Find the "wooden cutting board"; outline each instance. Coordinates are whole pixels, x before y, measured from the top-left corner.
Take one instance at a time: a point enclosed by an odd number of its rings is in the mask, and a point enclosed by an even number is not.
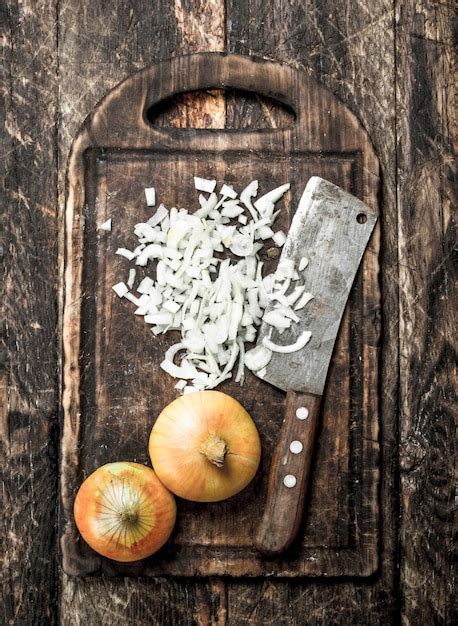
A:
[[[236,55],[198,54],[157,63],[132,76],[111,91],[89,116],[74,142],[69,161],[67,183],[63,333],[64,348],[61,489],[61,547],[65,572],[75,575],[99,574],[130,575],[334,576],[369,575],[377,568],[379,450],[378,437],[378,354],[380,295],[378,280],[379,234],[376,230],[364,258],[343,321],[329,373],[306,521],[297,542],[280,558],[261,557],[251,545],[263,509],[270,460],[282,419],[285,395],[249,373],[243,388],[229,380],[219,388],[237,398],[255,419],[262,440],[262,462],[257,477],[245,491],[222,503],[204,504],[178,500],[178,521],[170,542],[158,554],[135,564],[118,564],[95,554],[80,538],[73,521],[72,511],[75,494],[83,479],[102,464],[123,459],[148,464],[147,443],[152,424],[163,407],[177,395],[171,378],[158,367],[166,348],[177,341],[177,333],[154,337],[145,323],[133,315],[132,305],[114,295],[110,287],[127,276],[127,262],[114,254],[118,246],[134,245],[133,225],[151,216],[144,199],[144,187],[155,186],[157,198],[168,206],[196,207],[194,174],[231,183],[239,190],[255,178],[263,192],[285,182],[291,182],[291,192],[282,204],[277,224],[287,232],[293,211],[310,176],[317,175],[334,182],[377,209],[378,163],[367,135],[355,117],[333,95],[302,73],[286,66]],[[290,127],[255,130],[221,130],[154,127],[145,116],[149,107],[176,94],[201,89],[230,87],[272,97],[293,108],[297,117]],[[101,233],[96,226],[111,217],[112,233]],[[277,261],[261,255],[270,270]]]

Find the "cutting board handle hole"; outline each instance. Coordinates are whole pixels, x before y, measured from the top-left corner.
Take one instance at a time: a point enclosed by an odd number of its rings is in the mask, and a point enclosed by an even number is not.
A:
[[[258,130],[269,129],[284,129],[292,126],[296,120],[296,115],[292,107],[275,99],[253,92],[230,88],[199,90],[176,94],[152,104],[145,112],[145,117],[148,123],[156,127],[167,128],[183,128],[223,130],[230,129]]]
[[[367,215],[364,213],[359,213],[356,218],[357,222],[360,224],[365,224],[367,221]]]

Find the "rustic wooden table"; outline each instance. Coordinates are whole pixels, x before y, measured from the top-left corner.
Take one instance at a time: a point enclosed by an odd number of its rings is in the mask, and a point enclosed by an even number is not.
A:
[[[243,624],[451,624],[452,573],[451,556],[453,489],[453,401],[452,198],[453,164],[452,1],[370,0],[365,1],[292,0],[286,3],[273,0],[135,0],[114,2],[69,0],[5,0],[1,11],[5,27],[3,107],[6,131],[3,137],[7,228],[1,251],[6,270],[3,294],[1,376],[2,410],[0,428],[3,481],[2,510],[3,603],[2,624],[49,625]],[[65,168],[70,145],[81,123],[102,96],[124,77],[152,62],[175,55],[208,50],[252,54],[288,63],[302,69],[333,92],[358,116],[371,137],[381,165],[382,302],[381,409],[381,513],[380,568],[371,577],[355,579],[227,579],[160,578],[147,579],[70,578],[60,570],[57,536],[60,414],[59,372],[61,359],[59,270],[63,263],[62,228]],[[214,119],[224,114],[224,97],[199,97],[186,102],[187,123],[207,110]]]

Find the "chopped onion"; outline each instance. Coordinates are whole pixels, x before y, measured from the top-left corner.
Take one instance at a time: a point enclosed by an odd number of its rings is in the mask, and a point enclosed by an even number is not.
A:
[[[246,352],[245,357],[245,363],[246,367],[253,371],[257,371],[267,366],[271,359],[272,355],[272,351],[263,345],[259,345]]]
[[[123,257],[129,260],[131,260],[135,257],[135,253],[125,248],[118,248],[115,253],[115,254]]]
[[[112,227],[112,220],[111,218],[107,220],[99,226],[99,230],[106,231],[111,231]]]
[[[230,197],[228,198],[234,199],[237,197],[237,193],[234,190],[232,186],[225,184],[223,184],[220,191],[220,194],[225,197]]]
[[[294,352],[299,350],[305,347],[310,340],[312,333],[309,331],[303,331],[299,336],[295,343],[287,345],[280,345],[273,342],[267,337],[263,337],[263,346],[272,351],[273,352],[281,353],[285,354]]]
[[[250,199],[257,194],[258,188],[258,181],[254,180],[241,192],[240,196],[240,200],[246,207],[249,211],[254,221],[257,221],[258,218],[257,213]]]
[[[263,215],[268,214],[275,204],[284,194],[284,193],[290,189],[290,185],[291,184],[287,183],[274,189],[260,197],[254,204],[255,208]]]
[[[124,297],[131,302],[137,306],[137,307],[140,306],[140,302],[138,298],[134,296],[131,292],[127,292]]]
[[[215,193],[211,193],[211,194],[198,211],[196,211],[196,216],[200,218],[204,218],[208,216],[215,208],[217,204],[217,196]]]
[[[136,262],[137,266],[146,266],[149,259],[152,258],[161,258],[163,253],[162,250],[162,246],[159,244],[150,244],[143,249],[138,256]]]
[[[295,322],[299,322],[301,320],[300,319],[289,306],[280,305],[276,305],[275,307],[275,311],[276,311],[285,317],[290,319]]]
[[[264,314],[263,321],[270,325],[271,325],[278,329],[288,329],[291,325],[291,319],[287,318],[279,312],[277,310],[273,309]]]
[[[308,265],[309,264],[309,260],[305,257],[302,257],[299,263],[299,268],[298,266],[299,271],[303,271]]]
[[[286,236],[284,232],[280,230],[276,232],[272,238],[274,242],[278,247],[282,247],[286,241]]]
[[[223,217],[233,218],[238,217],[243,213],[244,209],[238,205],[234,205],[236,206],[223,206],[221,213]]]
[[[239,234],[234,237],[230,246],[230,250],[236,255],[240,257],[248,256],[253,254],[253,250],[254,246],[252,239],[247,235]]]
[[[165,359],[173,362],[175,356],[179,351],[184,349],[184,347],[185,347],[183,343],[176,343],[169,347],[165,353],[164,357]]]
[[[281,259],[276,270],[275,275],[276,280],[291,279],[293,276],[295,270],[294,267],[294,261],[291,259]]]
[[[295,304],[298,299],[303,293],[305,291],[305,287],[306,286],[302,285],[300,286],[296,286],[291,293],[286,298],[288,305],[291,306]]]
[[[156,202],[156,199],[155,188],[153,187],[149,188],[145,188],[144,193],[145,191],[146,202],[147,206],[154,206]]]
[[[258,233],[259,237],[263,240],[265,240],[273,237],[274,233],[270,227],[265,225],[259,228]]]
[[[124,297],[129,291],[129,289],[125,283],[123,282],[119,282],[112,287],[113,291],[120,297]]]
[[[241,385],[243,385],[244,379],[245,354],[244,344],[243,340],[239,337],[237,340],[237,344],[239,349],[239,360],[238,367],[235,379],[235,382],[237,382]]]
[[[184,208],[166,208],[162,203],[148,220],[135,225],[134,232],[139,242],[134,251],[118,248],[118,254],[125,256],[137,266],[144,267],[144,276],[136,288],[139,297],[130,293],[136,278],[135,267],[129,271],[128,286],[120,282],[112,288],[135,305],[135,314],[143,317],[155,336],[175,329],[181,333],[181,340],[166,351],[161,368],[177,379],[176,390],[186,393],[214,387],[230,377],[238,359],[235,380],[242,385],[245,365],[262,372],[273,353],[263,346],[245,352],[245,342],[255,341],[257,327],[263,318],[281,333],[300,319],[294,311],[304,298],[305,285],[294,285],[299,276],[292,261],[281,260],[276,276],[262,276],[263,265],[258,256],[266,240],[270,238],[278,245],[283,245],[285,236],[282,231],[273,233],[272,226],[279,212],[275,204],[289,188],[289,183],[273,189],[254,202],[259,182],[253,181],[244,188],[239,197],[231,185],[223,184],[217,196],[216,181],[195,177],[195,188],[203,193],[198,196],[200,207],[193,214]],[[181,349],[184,355],[179,364],[174,363],[174,358]],[[271,301],[274,307],[264,314]],[[227,256],[229,251],[237,258]]]
[[[200,332],[196,332],[191,334],[187,337],[182,340],[183,346],[189,351],[193,353],[197,353],[198,354],[203,352],[205,347],[205,340],[203,336]]]
[[[188,362],[183,359],[183,360],[180,366],[175,365],[174,363],[169,360],[164,359],[160,365],[161,368],[168,373],[173,377],[183,379],[192,379],[198,375],[197,369]]]
[[[310,301],[315,297],[311,294],[312,293],[306,292],[301,297],[294,307],[295,310],[299,310],[303,308]]]
[[[127,282],[129,289],[132,289],[133,285],[135,281],[136,272],[135,268],[131,268],[129,271],[129,276]]]
[[[213,192],[216,186],[216,180],[210,180],[194,176],[194,184],[196,189],[203,192],[207,192],[209,193]]]
[[[170,300],[163,302],[163,308],[165,309],[173,314],[177,313],[181,307],[178,303],[171,300]]]
[[[154,227],[161,223],[164,219],[164,218],[168,216],[168,212],[166,208],[163,204],[160,204],[156,212],[147,222],[151,227]]]
[[[146,315],[144,319],[147,324],[163,325],[167,325],[173,323],[173,317],[171,313],[165,311],[157,314]]]

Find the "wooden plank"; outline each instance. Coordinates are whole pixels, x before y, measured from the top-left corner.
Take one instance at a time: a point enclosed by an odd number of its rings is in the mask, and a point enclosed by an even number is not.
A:
[[[398,185],[400,342],[400,409],[401,525],[400,530],[401,556],[402,624],[452,624],[453,588],[452,544],[453,540],[455,411],[453,405],[456,382],[456,268],[453,264],[453,249],[457,238],[453,217],[453,185],[456,180],[453,150],[455,123],[453,72],[453,2],[434,3],[396,2],[397,104]]]
[[[4,29],[2,109],[4,126],[1,157],[6,214],[2,218],[2,244],[1,261],[5,271],[2,293],[2,332],[6,350],[2,355],[1,378],[0,452],[3,491],[0,499],[2,547],[2,604],[0,619],[1,624],[53,624],[57,622],[56,609],[57,566],[55,529],[57,506],[57,352],[56,337],[57,315],[56,281],[57,251],[57,170],[56,147],[57,83],[57,27],[55,19],[56,3],[42,0],[31,4],[12,0],[2,4],[2,14]]]
[[[378,316],[382,313],[385,321],[382,330],[383,349],[381,378],[383,387],[380,401],[383,427],[380,434],[383,461],[381,477],[382,521],[381,556],[379,569],[373,577],[363,583],[352,581],[327,585],[304,580],[293,584],[268,581],[232,583],[227,593],[230,619],[236,624],[367,624],[394,623],[396,619],[395,566],[394,558],[396,501],[393,497],[397,479],[395,471],[397,363],[397,281],[396,270],[397,242],[395,192],[394,88],[393,15],[391,2],[359,2],[337,3],[329,1],[289,2],[287,7],[274,1],[242,3],[237,0],[228,1],[228,50],[256,54],[296,64],[325,84],[357,114],[372,138],[382,169],[382,224],[384,259],[380,277],[383,296],[383,309],[372,313]]]
[[[218,42],[214,39],[210,28],[200,29],[204,16],[213,15],[218,23],[224,23],[224,3],[220,0],[197,0],[190,6],[187,2],[159,0],[152,10],[150,1],[136,0],[114,6],[104,2],[87,3],[80,0],[66,0],[60,3],[59,18],[60,33],[59,46],[61,83],[59,136],[60,172],[60,206],[64,207],[63,196],[65,167],[71,142],[85,117],[108,90],[129,74],[154,60],[206,48],[212,38],[215,48],[224,44],[224,33],[219,29]],[[152,624],[219,624],[225,613],[225,584],[212,581],[196,583],[189,579],[177,579],[172,582],[162,579],[148,581],[121,579],[75,579],[62,574],[60,582],[59,612],[62,625],[92,624],[148,626]],[[198,106],[196,116],[192,106],[180,115],[196,125],[201,118]],[[195,26],[192,30],[188,28],[191,23]]]

